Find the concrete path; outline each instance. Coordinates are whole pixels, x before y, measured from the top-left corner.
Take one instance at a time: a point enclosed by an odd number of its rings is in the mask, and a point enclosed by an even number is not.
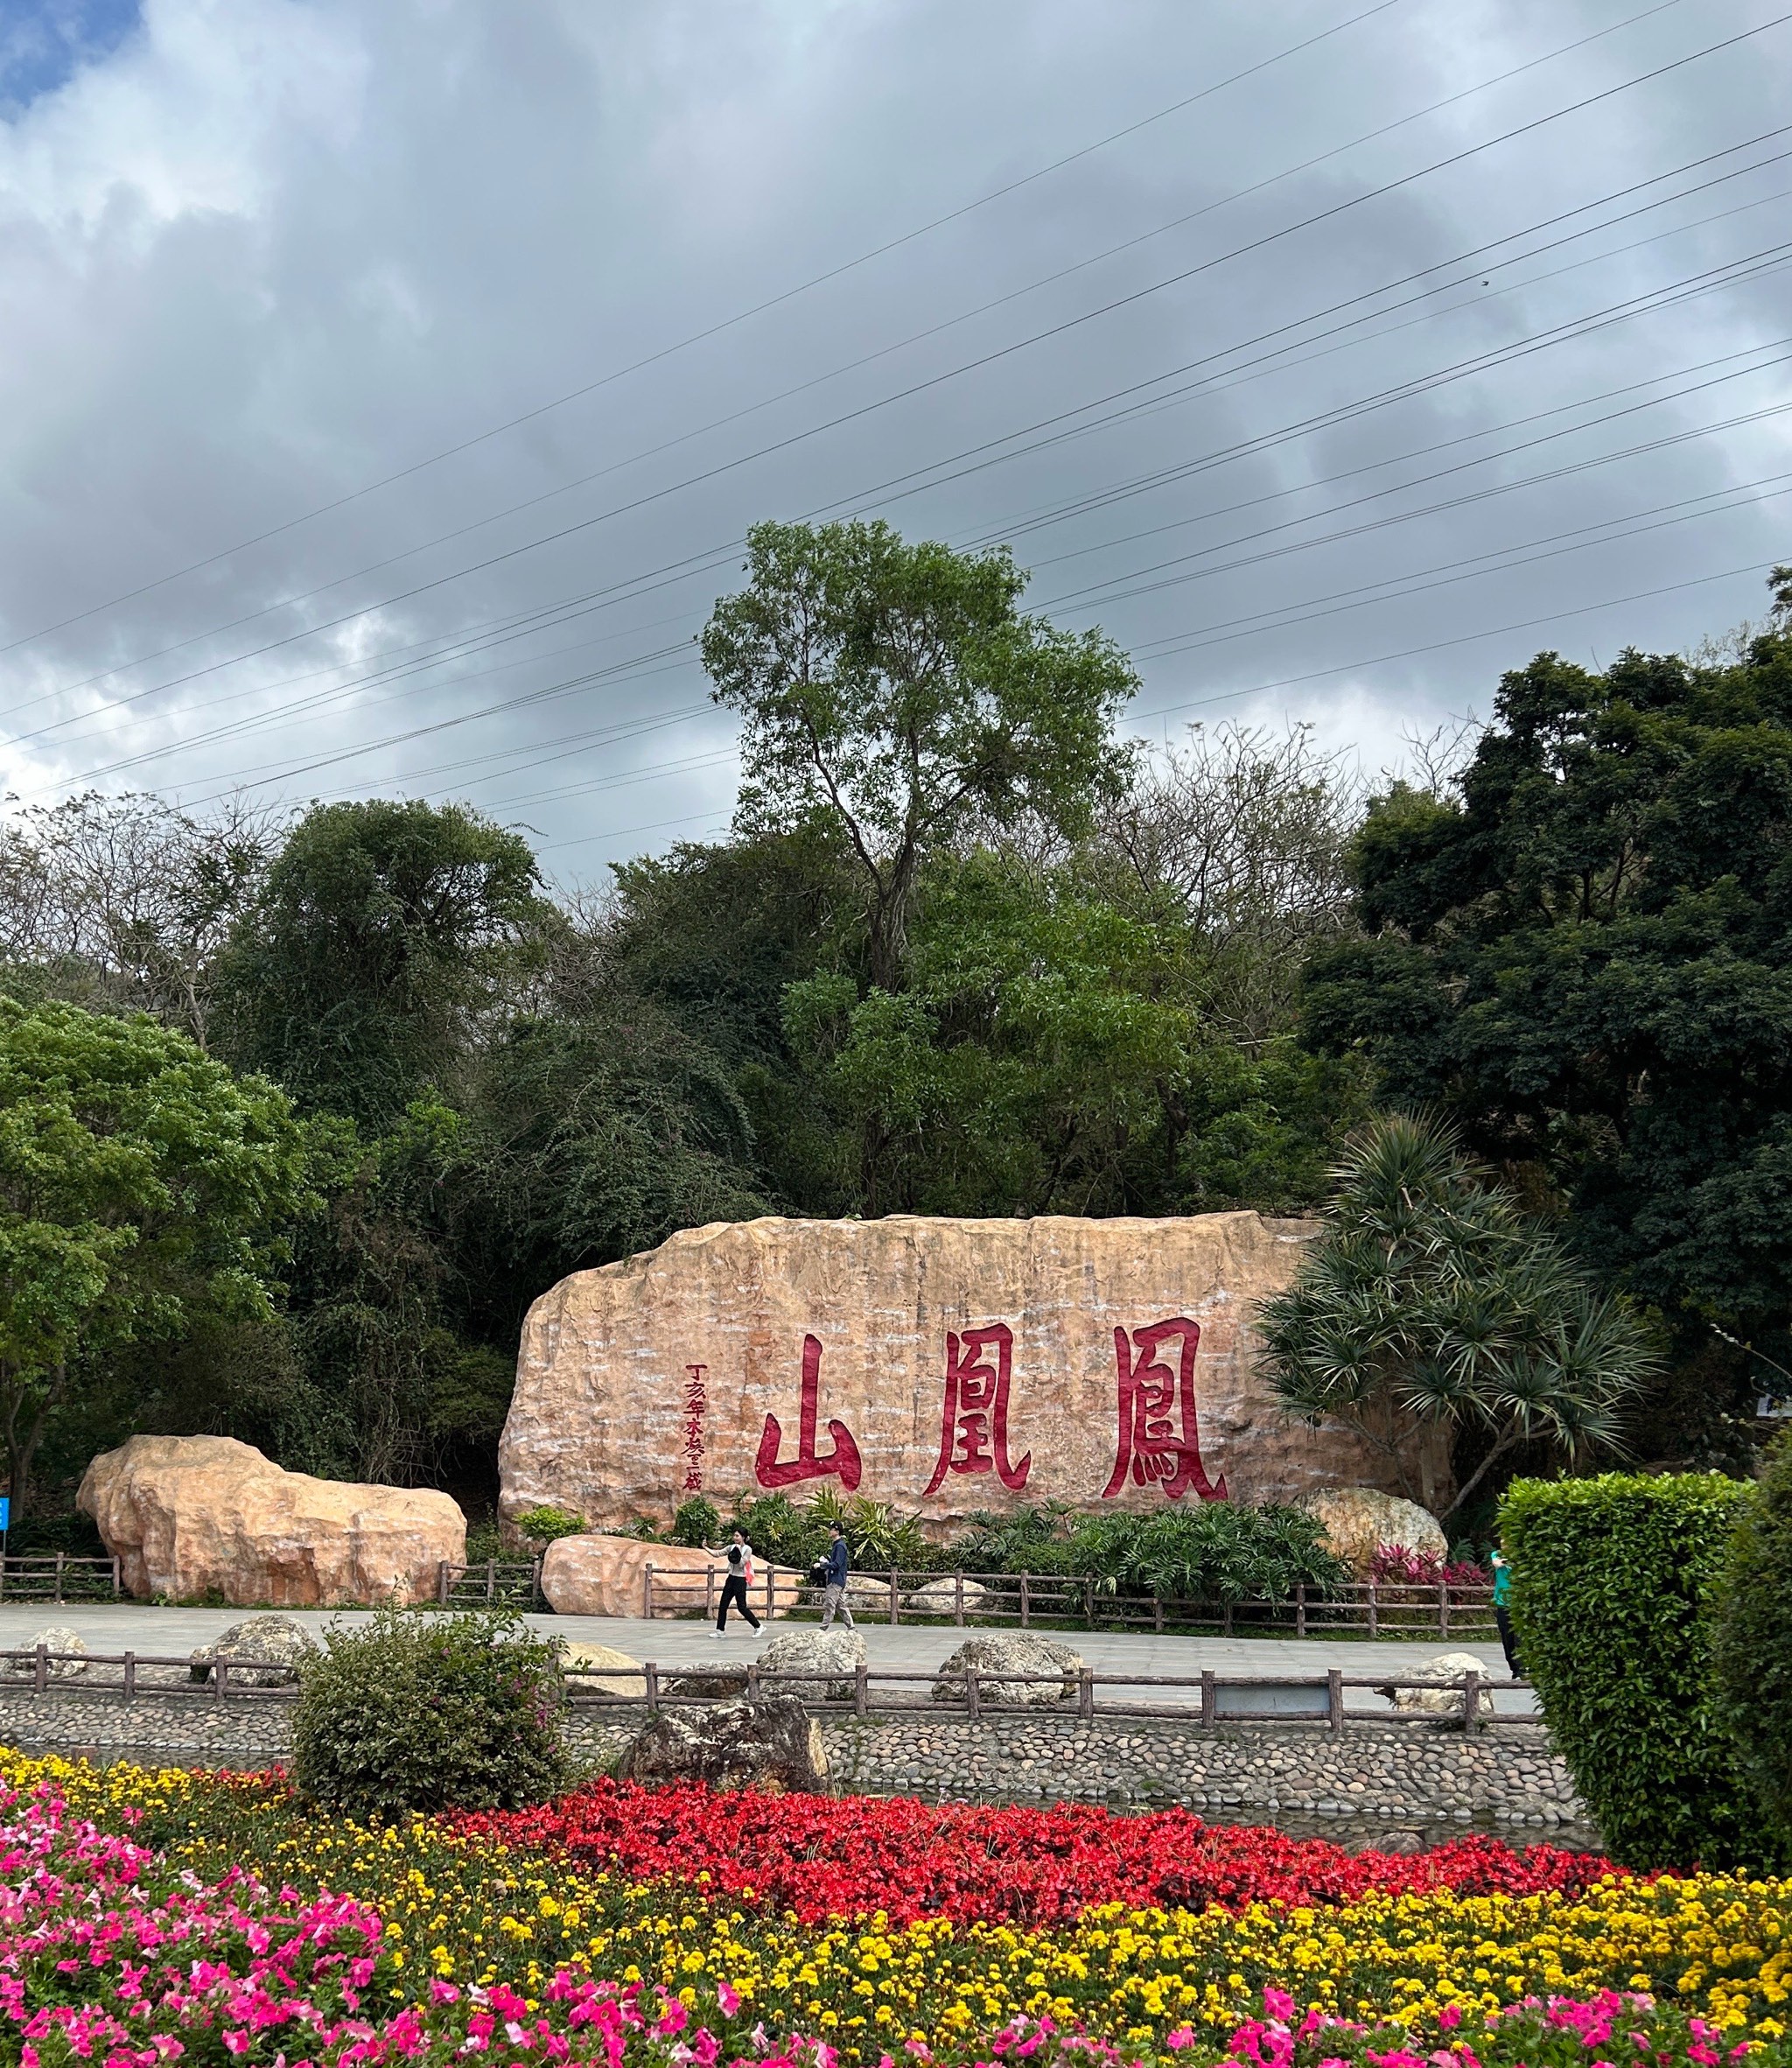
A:
[[[1349,1677],[1416,1672],[1443,1651],[1465,1651],[1480,1659],[1490,1680],[1504,1682],[1507,1672],[1497,1644],[1431,1640],[1418,1644],[1327,1638],[1232,1638],[1133,1632],[1049,1631],[1072,1645],[1098,1673],[1190,1676],[1209,1670],[1221,1675],[1321,1676],[1334,1666]],[[0,1602],[0,1650],[23,1644],[49,1623],[75,1629],[93,1652],[182,1657],[248,1612],[243,1610],[173,1608],[116,1603],[22,1604]],[[707,1624],[692,1620],[620,1618],[537,1614],[524,1618],[536,1630],[576,1642],[607,1644],[644,1662],[673,1666],[756,1659],[773,1625],[760,1637],[732,1617],[728,1636],[716,1642]],[[860,1622],[872,1669],[934,1670],[976,1629]],[[332,1621],[353,1626],[369,1620],[366,1611],[300,1611],[289,1612],[324,1640]],[[1494,1702],[1499,1714],[1534,1714],[1535,1700],[1528,1687],[1499,1689]],[[1194,1700],[1192,1692],[1134,1686],[1138,1699],[1179,1702]],[[1351,1690],[1348,1701],[1352,1709],[1376,1706],[1368,1692]],[[1103,1687],[1102,1699],[1118,1699],[1124,1690]]]

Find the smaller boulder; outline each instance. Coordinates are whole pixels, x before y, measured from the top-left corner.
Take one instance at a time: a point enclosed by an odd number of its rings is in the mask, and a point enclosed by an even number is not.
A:
[[[1055,1640],[1027,1633],[1004,1632],[976,1637],[965,1642],[942,1663],[931,1692],[932,1700],[962,1705],[966,1702],[966,1675],[976,1672],[980,1701],[1015,1707],[1050,1707],[1073,1697],[1084,1659],[1069,1647]]]
[[[1383,1685],[1375,1691],[1388,1700],[1396,1714],[1460,1720],[1463,1713],[1462,1677],[1474,1672],[1485,1681],[1490,1678],[1489,1669],[1478,1656],[1464,1651],[1452,1651],[1435,1656],[1417,1671],[1428,1679],[1441,1683],[1455,1683],[1433,1688]]]
[[[740,1702],[704,1710],[668,1709],[651,1720],[624,1754],[617,1770],[620,1778],[654,1784],[698,1780],[715,1789],[757,1788],[769,1793],[817,1791],[825,1786],[829,1767],[819,1724],[794,1697],[778,1697],[754,1703]]]
[[[838,1625],[825,1631],[815,1627],[793,1629],[780,1634],[768,1644],[757,1662],[761,1674],[812,1674],[814,1678],[774,1680],[766,1688],[767,1694],[791,1696],[802,1701],[850,1700],[855,1693],[856,1670],[868,1660],[864,1638],[857,1631]]]
[[[744,1696],[747,1689],[747,1673],[745,1663],[696,1669],[676,1674],[662,1674],[660,1682],[661,1695],[667,1700],[732,1700]]]
[[[40,1646],[52,1654],[74,1654],[78,1656],[51,1657],[46,1663],[47,1678],[57,1680],[85,1674],[88,1671],[88,1647],[77,1631],[66,1626],[52,1625],[42,1628],[29,1637],[20,1650],[10,1654],[5,1661],[5,1672],[10,1678],[34,1678],[37,1667],[36,1651]]]
[[[1385,1546],[1442,1560],[1448,1557],[1448,1540],[1432,1514],[1416,1504],[1368,1488],[1336,1488],[1306,1495],[1298,1504],[1316,1518],[1324,1532],[1326,1547],[1362,1581],[1369,1577],[1376,1551]]]
[[[236,1684],[266,1687],[296,1685],[304,1666],[318,1655],[318,1648],[308,1632],[290,1617],[270,1614],[248,1617],[227,1628],[214,1643],[193,1649],[189,1659],[189,1679],[194,1683],[208,1682],[220,1658],[228,1663],[230,1681]]]
[[[906,1597],[905,1606],[911,1613],[930,1616],[956,1617],[961,1605],[956,1579],[944,1575],[913,1589]],[[962,1584],[962,1609],[968,1615],[981,1610],[986,1604],[989,1591],[981,1582],[967,1578]]]
[[[562,1673],[570,1694],[602,1693],[623,1697],[641,1697],[646,1686],[640,1661],[613,1648],[600,1644],[574,1643],[564,1638],[558,1640]]]

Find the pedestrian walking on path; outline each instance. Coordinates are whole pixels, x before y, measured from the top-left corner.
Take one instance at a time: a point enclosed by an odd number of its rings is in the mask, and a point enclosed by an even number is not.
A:
[[[1502,1551],[1495,1547],[1492,1554],[1494,1575],[1494,1611],[1501,1644],[1508,1670],[1515,1679],[1523,1678],[1509,1608],[1511,1567]]]
[[[836,1522],[830,1525],[832,1535],[828,1558],[821,1628],[824,1631],[830,1629],[836,1614],[843,1617],[846,1629],[855,1629],[856,1625],[846,1599],[847,1582],[850,1571],[850,1552],[842,1526]]]
[[[749,1603],[748,1590],[754,1578],[752,1548],[739,1528],[735,1529],[728,1552],[728,1574],[723,1587],[720,1606],[714,1637],[724,1637],[730,1606],[735,1606],[755,1632],[762,1628]]]

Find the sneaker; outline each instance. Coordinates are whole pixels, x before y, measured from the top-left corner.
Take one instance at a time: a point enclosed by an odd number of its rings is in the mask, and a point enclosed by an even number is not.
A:
[[[710,1634],[712,1638],[719,1640],[725,1638],[725,1631],[719,1630],[712,1630]]]

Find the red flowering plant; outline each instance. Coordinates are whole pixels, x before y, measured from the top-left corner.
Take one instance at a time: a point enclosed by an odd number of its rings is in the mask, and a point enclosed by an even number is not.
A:
[[[1240,1907],[1255,1901],[1334,1906],[1373,1890],[1416,1893],[1444,1887],[1461,1894],[1578,1892],[1613,1868],[1604,1859],[1537,1844],[1519,1850],[1493,1837],[1469,1834],[1415,1856],[1348,1851],[1328,1840],[1297,1839],[1273,1828],[1208,1825],[1184,1808],[1122,1816],[1091,1805],[1046,1808],[928,1805],[912,1797],[877,1800],[713,1791],[696,1783],[651,1789],[606,1777],[539,1808],[458,1817],[457,1829],[562,1856],[586,1869],[614,1868],[642,1881],[705,1877],[736,1901],[793,1912],[805,1923],[885,1911],[895,1924],[942,1914],[957,1922],[1063,1923],[1098,1903]]]
[[[1491,1587],[1493,1574],[1474,1560],[1441,1558],[1432,1553],[1418,1551],[1391,1543],[1377,1546],[1372,1556],[1368,1578],[1378,1586],[1448,1587],[1452,1589]]]

